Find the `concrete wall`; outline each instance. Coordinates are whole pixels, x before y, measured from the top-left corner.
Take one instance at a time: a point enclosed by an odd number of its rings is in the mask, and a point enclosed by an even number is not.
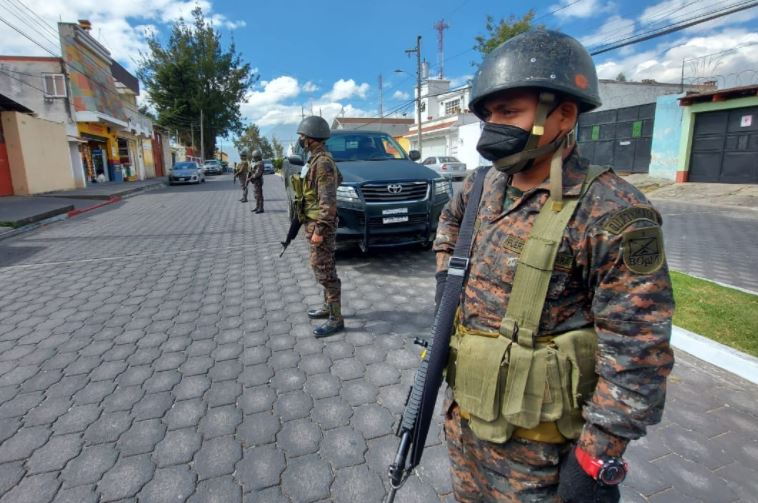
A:
[[[481,165],[488,165],[492,163],[481,157],[476,149],[477,144],[481,133],[481,126],[479,122],[476,122],[459,127],[458,132],[458,141],[459,145],[457,158],[462,162],[466,163],[467,170],[471,170],[476,168]]]
[[[656,102],[657,98],[661,96],[675,94],[680,92],[680,84],[647,84],[635,82],[600,81],[599,89],[602,105],[595,111],[628,107],[652,103]]]
[[[46,120],[15,112],[2,112],[0,116],[5,137],[14,191],[15,195],[27,195],[58,190],[75,189],[76,185],[72,171],[70,153],[64,125]]]
[[[52,121],[64,123],[72,122],[68,110],[68,98],[46,98],[41,91],[44,87],[43,74],[62,74],[62,60],[56,58],[28,58],[4,56],[0,56],[0,87],[3,94],[32,110],[40,117]]]
[[[651,160],[649,170],[649,175],[655,177],[676,180],[676,173],[678,169],[683,113],[683,109],[679,104],[678,98],[683,95],[670,95],[657,98],[651,153]]]

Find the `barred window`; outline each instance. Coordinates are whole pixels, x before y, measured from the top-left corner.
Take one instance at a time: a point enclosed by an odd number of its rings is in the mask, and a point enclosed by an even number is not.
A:
[[[446,116],[459,114],[461,110],[460,105],[460,98],[455,100],[449,101],[445,103],[445,114]]]

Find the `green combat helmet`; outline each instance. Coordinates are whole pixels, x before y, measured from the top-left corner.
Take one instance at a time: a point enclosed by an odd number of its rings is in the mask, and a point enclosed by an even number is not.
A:
[[[262,154],[260,150],[257,149],[252,152],[252,159],[255,161],[261,161],[262,159]]]
[[[536,158],[549,152],[553,152],[560,146],[554,143],[537,147],[547,117],[565,97],[576,101],[580,113],[587,112],[600,106],[599,85],[595,66],[589,53],[577,40],[563,33],[545,30],[536,30],[517,35],[500,45],[486,56],[473,79],[469,109],[484,122],[487,117],[483,104],[492,96],[507,90],[530,88],[539,90],[539,105],[532,130],[524,150],[516,154],[493,162],[496,168],[509,174],[523,170]]]
[[[240,149],[239,156],[240,154],[240,159],[243,161],[247,160],[248,156],[248,151],[245,149],[241,150]]]
[[[297,129],[297,134],[301,134],[307,137],[318,140],[325,140],[329,138],[331,134],[331,130],[326,120],[319,116],[310,116],[304,118],[299,125]]]

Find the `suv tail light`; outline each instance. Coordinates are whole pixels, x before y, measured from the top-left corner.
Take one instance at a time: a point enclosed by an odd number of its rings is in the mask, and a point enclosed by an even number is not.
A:
[[[442,164],[441,166],[441,170],[446,171],[448,168],[447,164]]]

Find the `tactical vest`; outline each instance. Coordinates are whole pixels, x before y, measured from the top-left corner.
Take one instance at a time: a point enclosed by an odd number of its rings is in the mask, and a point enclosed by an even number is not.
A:
[[[579,196],[556,204],[550,197],[539,213],[518,260],[509,303],[498,332],[474,331],[464,327],[458,315],[450,345],[450,358],[446,375],[462,414],[469,419],[469,426],[479,439],[499,443],[506,442],[512,435],[554,443],[578,438],[583,427],[582,406],[592,396],[597,380],[595,370],[596,332],[592,326],[555,335],[543,336],[539,335],[539,324],[555,262],[564,231],[580,200],[595,179],[609,168],[590,166]]]
[[[308,172],[304,178],[302,183],[304,200],[304,213],[307,220],[318,220],[320,213],[320,209],[318,195],[316,191],[316,187],[311,187],[308,181],[309,167]],[[336,184],[341,185],[342,177],[335,163],[332,161],[334,172],[335,170]],[[323,152],[317,152],[309,161],[310,166],[315,165],[318,157],[326,154]]]
[[[320,213],[319,203],[315,188],[308,185],[301,176],[296,174],[291,176],[291,183],[294,194],[294,206],[298,213],[298,217],[301,222],[308,220],[317,220]]]

